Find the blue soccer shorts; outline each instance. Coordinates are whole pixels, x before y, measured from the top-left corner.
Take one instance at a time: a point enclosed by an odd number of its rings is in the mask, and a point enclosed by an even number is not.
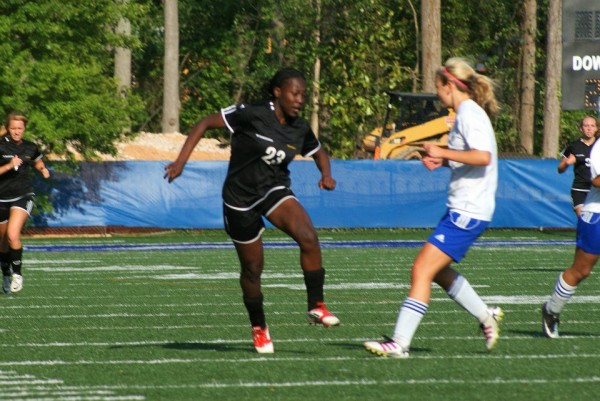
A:
[[[479,220],[462,215],[455,211],[448,211],[428,239],[428,242],[432,244],[449,256],[457,263],[462,260],[471,246],[485,230],[490,223],[487,221]]]
[[[577,226],[577,234],[576,245],[587,253],[595,255],[600,255],[600,213],[584,212],[582,211],[578,219]]]

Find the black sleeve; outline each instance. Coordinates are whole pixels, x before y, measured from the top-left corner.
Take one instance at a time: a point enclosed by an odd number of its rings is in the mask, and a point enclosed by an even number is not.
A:
[[[221,110],[222,115],[225,121],[227,127],[231,133],[238,132],[247,124],[248,118],[247,107],[243,104],[237,106],[233,105],[225,108]]]
[[[562,153],[565,157],[569,157],[573,152],[573,143],[572,143],[568,145],[563,149]]]
[[[307,126],[307,133],[305,136],[303,146],[301,152],[302,156],[311,155],[319,149],[321,145],[311,128]]]

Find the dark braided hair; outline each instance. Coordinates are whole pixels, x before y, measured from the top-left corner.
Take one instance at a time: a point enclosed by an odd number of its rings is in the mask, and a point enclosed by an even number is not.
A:
[[[285,82],[291,79],[300,79],[306,82],[306,80],[303,74],[297,70],[292,68],[282,68],[276,73],[270,81],[267,89],[270,96],[274,99],[274,89],[277,87],[282,87]]]

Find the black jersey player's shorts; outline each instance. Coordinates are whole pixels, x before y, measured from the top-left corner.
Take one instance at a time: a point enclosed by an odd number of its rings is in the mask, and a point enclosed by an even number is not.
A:
[[[584,204],[586,197],[589,192],[589,190],[576,189],[571,189],[571,195],[573,206],[574,209],[578,207],[580,207]]]
[[[34,204],[33,197],[32,195],[27,195],[14,200],[0,200],[0,224],[3,224],[7,222],[10,214],[10,209],[14,208],[18,208],[26,211],[28,215],[30,215]]]
[[[234,242],[241,243],[251,243],[257,240],[265,229],[265,225],[262,216],[267,216],[286,200],[290,198],[296,198],[292,190],[286,187],[271,191],[261,200],[248,209],[242,208],[236,208],[223,204],[223,213],[225,229],[227,233]]]

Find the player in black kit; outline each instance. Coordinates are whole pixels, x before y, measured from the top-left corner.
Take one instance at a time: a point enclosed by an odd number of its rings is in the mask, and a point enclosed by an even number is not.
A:
[[[569,144],[561,153],[562,158],[557,169],[560,174],[566,171],[569,165],[573,165],[574,175],[571,190],[574,211],[578,217],[581,208],[582,208],[587,194],[590,190],[591,182],[589,156],[596,139],[597,130],[597,122],[595,118],[590,116],[585,116],[580,123],[580,130],[582,134],[581,138]]]
[[[265,228],[263,217],[296,241],[300,249],[300,261],[307,291],[308,321],[312,324],[321,324],[326,327],[340,325],[340,320],[325,308],[323,291],[325,271],[322,267],[320,246],[316,231],[306,211],[290,189],[290,174],[288,167],[296,155],[311,156],[322,174],[318,184],[321,189],[333,190],[337,184],[331,175],[329,158],[306,121],[298,116],[305,102],[306,82],[302,74],[294,69],[287,68],[278,71],[272,79],[269,86],[270,101],[254,105],[243,104],[225,108],[200,120],[191,130],[176,160],[165,168],[165,177],[171,182],[180,175],[193,150],[207,129],[226,128],[231,132],[231,155],[227,174],[222,192],[225,229],[234,243],[241,265],[240,282],[243,294],[243,301],[249,315],[256,352],[271,354],[274,350],[265,318],[261,288],[261,276],[264,265],[262,234]]]
[[[22,264],[22,255],[23,249],[20,237],[22,229],[32,210],[34,195],[31,174],[31,167],[40,172],[45,179],[49,178],[50,174],[42,159],[42,155],[34,143],[22,138],[28,121],[24,115],[16,113],[8,114],[6,122],[2,129],[0,141],[0,264],[3,276],[3,293],[15,293],[21,291],[23,287]]]

